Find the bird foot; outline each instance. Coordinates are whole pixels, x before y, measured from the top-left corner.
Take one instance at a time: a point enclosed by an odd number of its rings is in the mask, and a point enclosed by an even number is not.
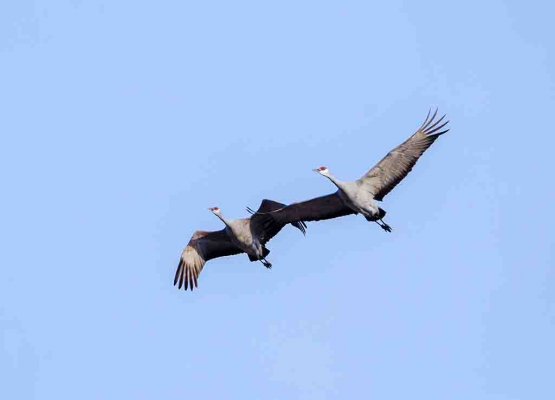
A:
[[[380,227],[386,231],[387,232],[392,232],[392,227],[385,223],[386,222],[380,221],[383,223],[379,225],[381,226]]]

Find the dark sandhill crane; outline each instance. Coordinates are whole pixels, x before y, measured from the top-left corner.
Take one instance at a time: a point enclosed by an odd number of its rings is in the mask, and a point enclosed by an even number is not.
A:
[[[224,217],[218,207],[208,209],[224,222],[226,227],[219,231],[196,231],[182,253],[173,283],[180,288],[193,290],[194,287],[198,287],[198,277],[207,261],[214,258],[244,253],[248,255],[250,261],[261,261],[266,268],[271,268],[272,264],[267,261],[266,257],[270,252],[264,245],[281,230],[284,225],[273,223],[265,227],[250,218],[231,220]],[[270,200],[263,200],[258,212],[264,213],[284,207],[286,205]],[[306,224],[301,221],[296,221],[291,224],[305,234]]]
[[[296,221],[315,221],[329,219],[347,215],[360,213],[369,221],[374,221],[386,231],[391,232],[391,227],[382,221],[386,212],[378,206],[377,202],[382,200],[411,170],[425,150],[429,148],[437,138],[448,131],[445,127],[449,121],[442,123],[444,116],[436,121],[437,109],[431,117],[429,112],[424,122],[416,132],[403,143],[391,151],[379,162],[358,180],[350,182],[341,181],[329,172],[328,168],[322,167],[313,170],[327,178],[338,188],[337,192],[300,203],[295,203],[274,211],[259,214],[258,218],[262,219],[261,224],[269,226],[273,223],[284,224]],[[248,212],[255,213],[250,208]]]

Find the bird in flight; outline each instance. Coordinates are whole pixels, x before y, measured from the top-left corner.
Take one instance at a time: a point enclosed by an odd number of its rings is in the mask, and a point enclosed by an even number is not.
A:
[[[265,259],[270,252],[266,247],[266,243],[278,233],[284,226],[277,223],[262,225],[260,218],[247,218],[232,220],[225,218],[219,207],[213,207],[208,209],[225,224],[225,229],[210,232],[204,231],[196,231],[183,251],[180,260],[174,279],[174,284],[181,288],[193,290],[194,287],[198,287],[198,277],[206,262],[211,259],[243,253],[247,254],[250,261],[259,261],[267,268],[271,268],[272,264]],[[263,200],[258,212],[264,213],[284,207],[284,204],[270,200]],[[302,221],[296,221],[291,224],[305,234],[306,224]]]
[[[375,222],[388,233],[393,229],[383,221],[386,212],[378,205],[388,193],[404,179],[422,155],[434,142],[439,137],[450,130],[445,128],[449,121],[443,122],[445,115],[436,120],[437,108],[433,115],[429,111],[425,120],[417,131],[404,142],[392,150],[380,161],[359,179],[355,181],[343,181],[334,176],[326,166],[319,167],[314,171],[327,178],[337,187],[337,191],[331,194],[306,201],[293,204],[269,211],[257,211],[247,208],[253,217],[257,216],[258,223],[268,227],[275,223],[279,226],[298,221],[316,221],[330,219],[352,214],[362,214],[367,221]]]

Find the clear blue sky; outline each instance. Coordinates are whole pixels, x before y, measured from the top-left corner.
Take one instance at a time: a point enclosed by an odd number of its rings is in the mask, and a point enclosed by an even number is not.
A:
[[[555,32],[551,2],[473,1],[454,3],[422,1],[244,2],[10,0],[0,2],[0,166],[1,182],[0,357],[1,399],[335,399],[340,398],[538,400],[555,398],[555,237],[554,188]],[[194,293],[177,291],[171,284],[180,252],[196,229],[217,230],[222,225],[206,208],[218,204],[230,218],[242,217],[264,197],[285,202],[299,201],[332,192],[332,185],[310,169],[325,164],[342,179],[355,179],[418,127],[429,108],[437,106],[451,118],[451,132],[436,142],[405,181],[383,203],[392,235],[356,216],[310,225],[306,239],[290,228],[270,243],[272,271],[241,256],[208,262]]]

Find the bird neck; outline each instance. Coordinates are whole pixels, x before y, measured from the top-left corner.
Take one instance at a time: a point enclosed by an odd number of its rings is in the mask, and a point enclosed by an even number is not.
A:
[[[343,189],[343,182],[338,179],[333,175],[331,173],[327,173],[327,175],[323,175],[327,178],[337,187],[340,189]]]
[[[220,213],[215,215],[226,225],[226,226],[231,228],[230,223],[230,221]]]

